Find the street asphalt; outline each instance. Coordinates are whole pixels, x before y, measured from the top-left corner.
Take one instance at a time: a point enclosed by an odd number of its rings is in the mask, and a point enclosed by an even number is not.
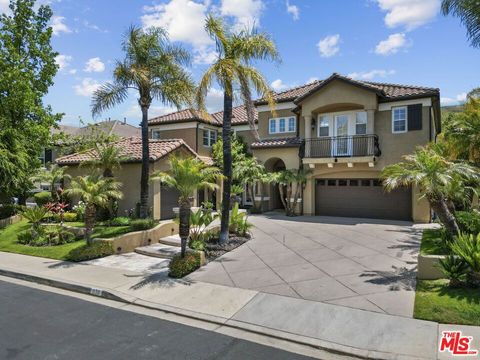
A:
[[[132,359],[273,359],[307,359],[307,357],[209,331],[122,310],[63,295],[0,281],[0,359],[31,360],[49,359],[86,359],[90,360],[99,359],[105,360]]]

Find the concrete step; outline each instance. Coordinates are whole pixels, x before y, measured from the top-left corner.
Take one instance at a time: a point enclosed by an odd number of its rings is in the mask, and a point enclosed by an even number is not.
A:
[[[167,259],[170,259],[181,251],[180,247],[162,244],[157,244],[151,245],[149,246],[139,247],[135,249],[136,253],[148,256]]]
[[[166,245],[180,247],[181,245],[181,240],[179,235],[177,234],[175,235],[173,235],[162,238],[159,241],[159,243]]]

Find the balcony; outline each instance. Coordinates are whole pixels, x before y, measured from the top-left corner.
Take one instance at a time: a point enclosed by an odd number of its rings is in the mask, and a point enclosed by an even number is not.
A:
[[[300,150],[300,154],[302,158],[342,158],[365,157],[377,157],[381,155],[381,152],[379,147],[378,136],[374,134],[370,134],[366,135],[341,136],[331,137],[326,137],[305,139]]]

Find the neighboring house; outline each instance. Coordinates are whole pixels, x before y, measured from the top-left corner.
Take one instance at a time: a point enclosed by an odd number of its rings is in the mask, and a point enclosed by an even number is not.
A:
[[[115,179],[122,183],[123,199],[119,200],[119,217],[135,209],[140,197],[140,185],[142,150],[142,140],[138,137],[131,137],[119,140],[115,143],[121,151],[121,156],[129,158],[122,162],[122,168],[114,172]],[[170,155],[183,156],[191,156],[198,157],[198,154],[182,139],[151,139],[149,142],[150,160],[150,171],[169,171],[169,166],[168,159]],[[174,217],[173,208],[178,207],[178,192],[174,189],[165,186],[161,186],[159,182],[150,183],[149,204],[152,211],[152,216],[156,219],[168,219]],[[68,166],[67,173],[73,176],[83,176],[91,170],[79,167],[80,162],[94,158],[97,153],[93,150],[86,151],[60,157],[55,161],[62,166]],[[211,163],[204,159],[205,162]]]
[[[255,103],[258,113],[258,125],[261,141],[252,143],[253,155],[271,171],[304,167],[313,171],[303,192],[301,211],[306,215],[341,216],[408,220],[427,223],[430,219],[430,210],[425,199],[419,198],[417,189],[402,189],[385,194],[379,176],[384,167],[402,160],[402,156],[413,152],[415,147],[432,141],[441,130],[439,90],[434,88],[358,81],[335,73],[328,78],[275,94],[276,112],[275,118],[265,101],[260,100]],[[267,190],[268,194],[263,208],[270,210],[282,207],[276,186],[270,185]]]

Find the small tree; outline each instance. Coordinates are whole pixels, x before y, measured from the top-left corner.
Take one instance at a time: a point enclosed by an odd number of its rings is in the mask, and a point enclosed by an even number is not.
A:
[[[246,158],[239,162],[234,164],[234,169],[233,174],[234,178],[241,182],[243,186],[249,185],[248,188],[249,195],[252,200],[253,204],[253,211],[257,212],[262,210],[263,198],[259,203],[256,199],[257,190],[257,186],[263,186],[261,185],[271,181],[271,178],[266,171],[264,166],[258,162],[255,158],[251,157],[250,158]],[[262,188],[261,192],[262,196],[263,194]]]
[[[40,169],[37,175],[33,176],[31,181],[45,183],[49,185],[52,197],[52,199],[60,200],[56,185],[63,182],[63,181],[71,178],[71,176],[66,173],[67,167],[61,167],[56,164],[52,164],[48,169]]]
[[[448,205],[448,198],[447,189],[450,182],[455,181],[461,181],[465,183],[478,178],[478,174],[476,169],[462,162],[453,162],[446,159],[442,156],[434,146],[428,146],[424,147],[420,147],[411,155],[404,156],[405,161],[388,166],[383,170],[382,175],[384,187],[388,192],[401,187],[417,186],[423,197],[427,199],[431,207],[447,230],[452,237],[456,236],[459,232],[459,228],[454,215]]]
[[[94,147],[95,157],[91,159],[83,161],[80,166],[86,167],[90,167],[102,171],[104,178],[110,178],[114,176],[113,171],[121,168],[121,162],[126,160],[129,158],[121,155],[122,151],[115,143],[110,143],[97,143]]]
[[[69,189],[65,190],[66,195],[79,197],[85,204],[85,237],[87,245],[91,245],[91,237],[95,224],[97,209],[100,207],[105,207],[111,199],[117,200],[122,198],[124,194],[119,190],[122,185],[111,178],[106,178],[96,175],[90,175],[83,177],[78,177],[72,180]]]
[[[170,168],[170,172],[157,172],[152,174],[151,179],[159,181],[169,187],[177,189],[180,193],[178,201],[179,205],[179,216],[180,220],[179,233],[181,240],[181,256],[184,257],[186,252],[186,247],[190,231],[191,200],[196,190],[205,188],[213,190],[217,188],[216,180],[220,177],[220,170],[215,167],[208,166],[203,162],[196,158],[189,157],[182,159],[172,155],[169,160]]]
[[[277,173],[274,178],[274,181],[278,184],[280,195],[281,200],[286,212],[286,216],[296,216],[296,210],[301,193],[304,188],[311,171],[302,168],[297,170],[284,170]]]

